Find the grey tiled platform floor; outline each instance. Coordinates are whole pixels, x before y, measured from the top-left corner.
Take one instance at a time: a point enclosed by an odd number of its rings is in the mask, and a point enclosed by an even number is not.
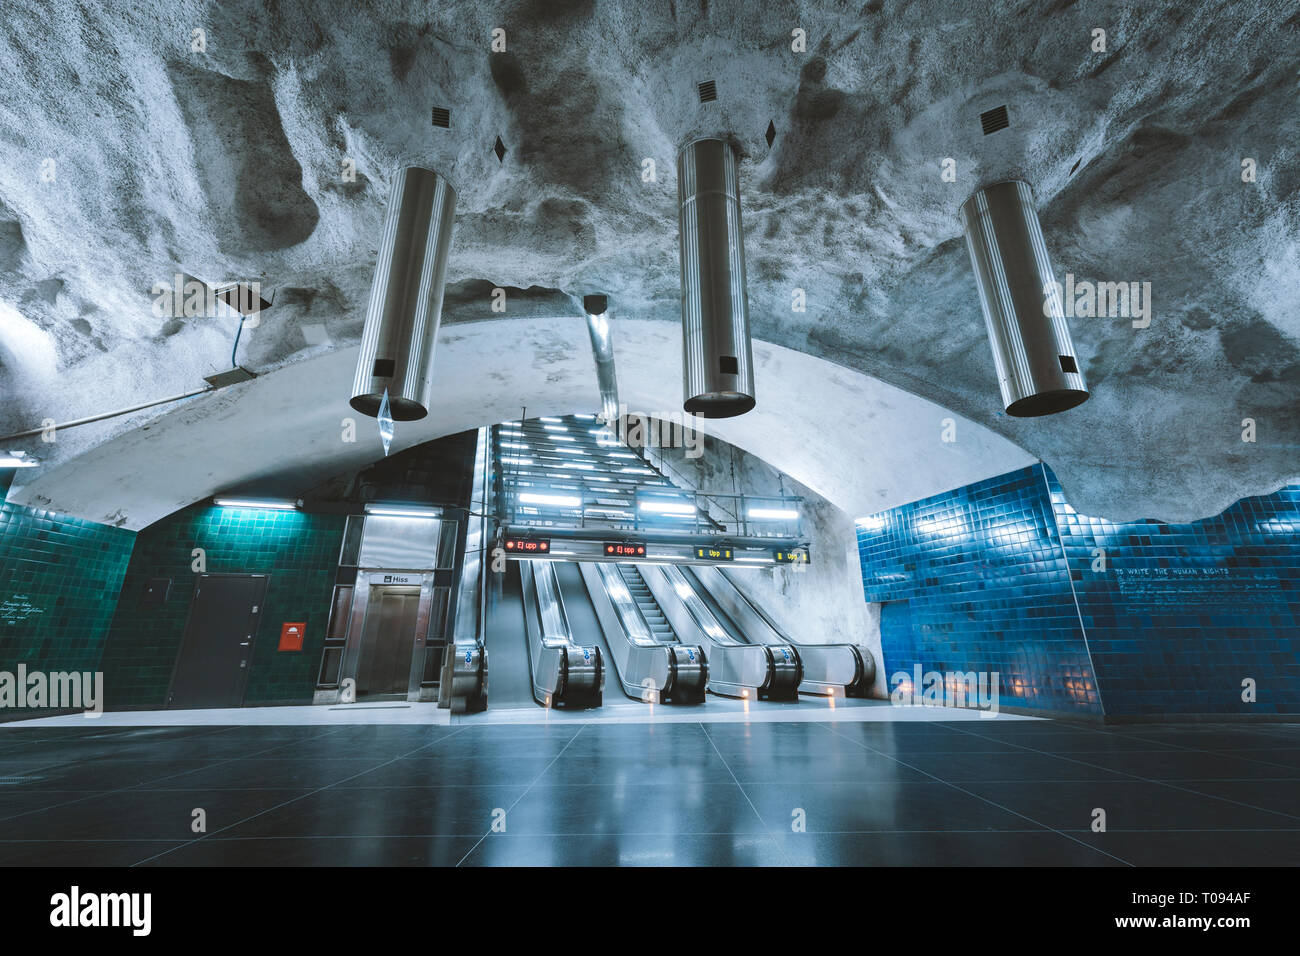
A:
[[[1300,865],[1300,725],[1153,725],[1100,729],[1043,721],[968,721],[618,724],[436,725],[9,728],[0,737],[0,864],[9,865],[778,865]],[[206,811],[207,833],[190,830],[195,807]],[[1106,810],[1106,833],[1091,831],[1094,807]],[[505,810],[505,832],[492,832],[493,814]],[[801,814],[806,832],[791,828]]]

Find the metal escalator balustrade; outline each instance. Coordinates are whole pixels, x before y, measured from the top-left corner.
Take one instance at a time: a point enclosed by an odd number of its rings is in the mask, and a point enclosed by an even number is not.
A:
[[[703,700],[708,677],[705,655],[700,647],[680,643],[651,600],[635,598],[628,582],[628,567],[604,562],[590,562],[579,565],[600,624],[614,660],[617,678],[627,696],[648,703],[664,702],[691,703]],[[651,609],[659,619],[652,624],[645,616]]]
[[[639,565],[638,569],[656,602],[681,640],[701,642],[709,669],[708,689],[718,695],[745,698],[795,699],[801,676],[801,665],[794,648],[788,645],[749,644],[732,635],[723,627],[684,577],[680,568],[670,565]]]
[[[774,623],[770,616],[735,584],[721,568],[707,566],[680,569],[682,576],[694,586],[699,597],[718,612],[723,624],[752,643],[792,647],[797,654],[803,672],[797,691],[807,694],[854,697],[867,696],[875,677],[875,659],[867,648],[847,643],[812,643],[796,641]]]
[[[604,664],[598,647],[578,644],[573,638],[553,566],[549,561],[523,560],[519,565],[527,621],[535,698],[545,706],[571,705],[596,707],[600,704],[604,681]]]

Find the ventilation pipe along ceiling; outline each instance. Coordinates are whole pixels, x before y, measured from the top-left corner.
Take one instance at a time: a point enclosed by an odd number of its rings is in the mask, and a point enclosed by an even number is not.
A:
[[[1017,417],[1033,417],[1061,412],[1083,403],[1089,396],[1074,349],[1029,184],[1021,181],[1004,181],[979,189],[961,206],[960,215],[975,276],[1006,414]]]
[[[721,139],[702,139],[684,145],[678,153],[678,182],[685,410],[709,419],[738,416],[756,407],[749,327],[737,163],[733,149]]]
[[[431,169],[411,166],[399,171],[392,189],[372,287],[350,405],[360,413],[378,417],[386,390],[393,421],[413,421],[427,416],[431,397],[433,358],[440,321],[446,271],[457,194],[444,177]]]
[[[603,295],[587,295],[583,301],[596,369],[601,403],[601,417],[605,423],[613,427],[619,418],[617,383],[607,297]]]

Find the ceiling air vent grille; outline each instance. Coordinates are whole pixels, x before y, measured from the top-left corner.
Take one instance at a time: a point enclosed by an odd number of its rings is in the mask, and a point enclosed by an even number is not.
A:
[[[713,101],[717,99],[716,81],[712,80],[708,80],[698,84],[699,102],[704,103]]]
[[[1007,108],[1003,105],[979,114],[983,132],[985,136],[1009,127]]]
[[[434,127],[443,128],[445,129],[450,127],[450,113],[448,108],[432,107],[432,123]]]

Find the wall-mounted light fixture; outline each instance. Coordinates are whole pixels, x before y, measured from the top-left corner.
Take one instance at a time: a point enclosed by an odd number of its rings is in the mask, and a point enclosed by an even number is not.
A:
[[[429,518],[442,518],[442,509],[398,504],[367,503],[364,507],[365,514],[387,516]]]
[[[217,507],[259,510],[274,510],[287,511],[296,510],[300,504],[299,500],[246,498],[216,497],[212,500]]]

